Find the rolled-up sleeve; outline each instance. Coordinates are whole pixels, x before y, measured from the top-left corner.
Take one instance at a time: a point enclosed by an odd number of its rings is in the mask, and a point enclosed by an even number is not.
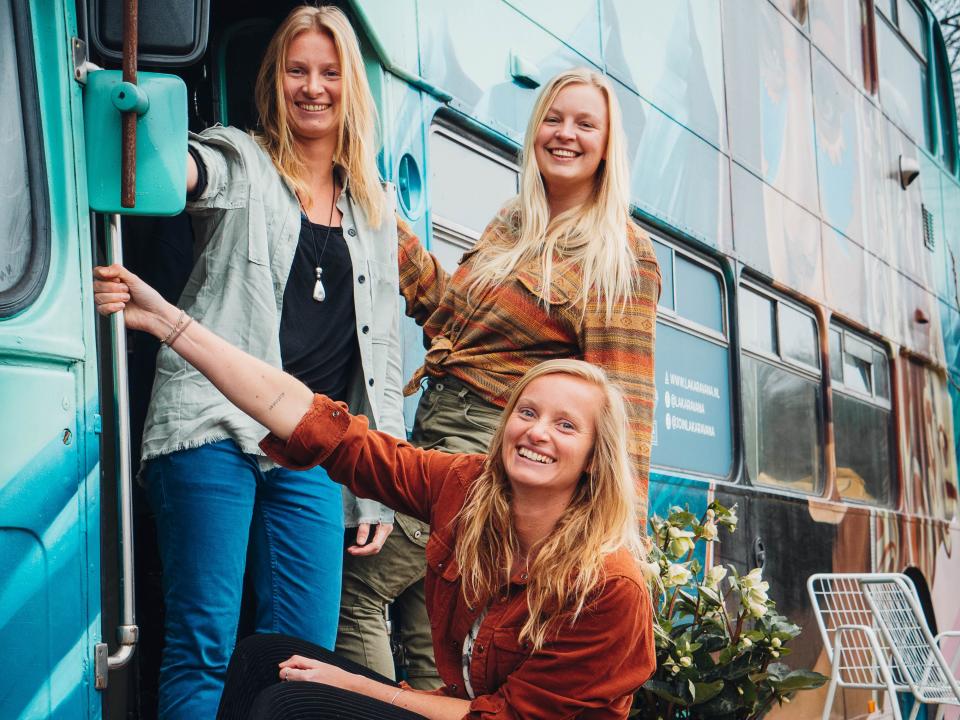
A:
[[[260,447],[268,457],[284,467],[299,470],[322,464],[333,480],[346,486],[358,497],[376,500],[396,510],[429,523],[431,509],[447,478],[452,474],[463,455],[419,449],[390,435],[370,429],[366,416],[351,416],[344,405],[322,395],[316,395],[312,404],[286,442],[271,434],[261,441]]]
[[[563,625],[557,640],[550,642],[523,662],[494,693],[473,699],[466,720],[546,720],[573,717],[591,709],[623,706],[625,718],[634,693],[653,673],[656,661],[653,634],[652,606],[648,590],[631,578],[615,577],[608,579],[597,601],[586,609],[573,626]]]

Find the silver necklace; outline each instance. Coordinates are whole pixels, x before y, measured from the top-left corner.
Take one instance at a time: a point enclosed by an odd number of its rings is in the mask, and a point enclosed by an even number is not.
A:
[[[315,270],[316,280],[312,296],[315,301],[319,302],[323,302],[326,296],[325,289],[322,282],[322,260],[332,228],[332,222],[333,214],[337,192],[336,187],[336,182],[334,177],[329,217],[323,247],[317,250],[317,242],[316,233],[312,221],[308,220],[310,222],[311,234],[317,258]]]

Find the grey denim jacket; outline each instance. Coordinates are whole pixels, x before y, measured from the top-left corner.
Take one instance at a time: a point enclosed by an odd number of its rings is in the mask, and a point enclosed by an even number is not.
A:
[[[190,144],[202,157],[208,180],[202,195],[188,204],[195,235],[195,265],[177,305],[233,345],[276,367],[281,367],[279,330],[284,290],[298,242],[301,223],[299,201],[254,138],[235,128],[216,126],[198,135],[191,133]],[[402,411],[402,383],[396,225],[393,219],[394,190],[387,184],[384,219],[379,228],[370,228],[362,210],[353,203],[347,186],[337,203],[353,267],[356,328],[361,360],[347,393],[351,413],[367,415],[373,427],[400,438],[406,437]],[[143,460],[232,437],[244,452],[262,456],[257,443],[268,431],[234,406],[202,375],[165,345],[158,354],[156,373],[143,436]],[[393,511],[375,501],[358,499],[344,489],[345,524],[393,522]]]

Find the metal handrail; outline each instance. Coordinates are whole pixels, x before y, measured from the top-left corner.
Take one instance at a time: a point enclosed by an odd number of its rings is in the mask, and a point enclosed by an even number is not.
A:
[[[112,341],[114,397],[116,401],[120,536],[121,564],[121,622],[117,630],[118,650],[106,657],[106,646],[97,647],[96,688],[101,689],[107,688],[107,671],[123,668],[132,658],[138,640],[139,630],[135,622],[132,484],[127,348],[124,315],[123,311],[112,314],[110,320]],[[119,214],[109,216],[107,254],[109,263],[122,263],[122,240]]]

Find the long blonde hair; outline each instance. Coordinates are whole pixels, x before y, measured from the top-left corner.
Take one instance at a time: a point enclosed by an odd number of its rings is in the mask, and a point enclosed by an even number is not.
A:
[[[585,309],[592,291],[605,304],[607,318],[627,303],[634,289],[634,267],[636,259],[628,241],[627,224],[630,220],[630,186],[625,137],[620,108],[612,87],[604,76],[586,68],[576,68],[557,75],[545,86],[538,97],[527,127],[522,153],[520,192],[499,214],[507,228],[507,235],[517,240],[510,244],[491,243],[481,247],[476,256],[469,293],[479,292],[508,278],[516,268],[532,260],[540,261],[543,281],[543,301],[546,306],[555,262],[579,263],[581,271],[578,295],[573,300]],[[557,96],[565,88],[576,83],[595,86],[604,95],[608,116],[608,132],[604,158],[597,170],[592,198],[584,204],[561,213],[551,220],[545,187],[536,158],[534,146],[539,128]]]
[[[492,440],[484,469],[471,488],[457,519],[456,558],[460,567],[464,597],[468,603],[483,607],[509,583],[509,573],[521,556],[518,538],[511,514],[511,490],[502,459],[505,426],[525,388],[536,378],[559,373],[583,379],[602,390],[603,400],[597,419],[590,470],[584,473],[569,504],[553,530],[536,548],[531,548],[527,600],[529,615],[518,636],[539,649],[562,617],[568,616],[572,625],[587,604],[591,594],[603,581],[604,556],[624,547],[639,561],[645,556],[638,526],[632,467],[627,448],[627,417],[623,396],[599,367],[575,359],[557,359],[542,363],[529,370],[516,385],[503,412],[502,420]]]
[[[311,201],[306,171],[289,124],[283,89],[283,80],[288,49],[294,38],[306,30],[327,33],[333,40],[340,61],[342,81],[338,137],[333,159],[346,173],[352,198],[360,205],[371,227],[379,227],[382,218],[384,202],[376,162],[376,109],[366,76],[356,34],[343,12],[332,6],[301,6],[294,9],[281,24],[268,44],[256,81],[255,97],[261,129],[259,140],[271,158],[279,173],[290,183],[308,207]]]

